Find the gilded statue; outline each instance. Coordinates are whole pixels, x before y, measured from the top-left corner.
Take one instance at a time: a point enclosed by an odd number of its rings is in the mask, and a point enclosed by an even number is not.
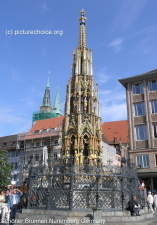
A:
[[[83,164],[84,160],[83,150],[82,149],[79,155],[79,164]]]
[[[74,157],[74,163],[75,165],[79,165],[79,156],[77,152],[77,150],[75,150]]]

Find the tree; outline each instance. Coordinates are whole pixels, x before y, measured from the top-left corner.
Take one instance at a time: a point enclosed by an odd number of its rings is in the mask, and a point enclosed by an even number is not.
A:
[[[8,184],[10,184],[10,181],[9,180],[12,176],[11,171],[12,173],[12,165],[13,164],[9,163],[8,158],[8,152],[5,150],[0,150],[0,189],[5,189]]]

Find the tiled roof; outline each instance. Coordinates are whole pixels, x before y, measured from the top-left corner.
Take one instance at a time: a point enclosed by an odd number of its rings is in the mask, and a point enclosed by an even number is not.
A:
[[[17,136],[17,134],[13,135],[12,135],[1,137],[0,138],[0,149],[2,149],[7,150],[16,148]]]
[[[64,116],[60,116],[60,117],[53,118],[41,120],[36,121],[35,123],[29,132],[33,132],[37,130],[41,130],[51,128],[61,127],[62,125],[62,123]]]
[[[128,134],[128,121],[126,120],[122,120],[124,121],[118,121],[106,122],[102,124],[102,131],[105,137],[108,139],[109,143],[113,143],[113,142],[115,138],[115,136],[119,144],[120,142],[122,143],[128,143],[129,139]]]
[[[64,116],[60,116],[60,117],[53,118],[41,120],[36,121],[35,123],[30,130],[25,136],[24,139],[26,140],[33,139],[37,139],[42,137],[59,136],[60,132],[60,131],[59,127],[60,128],[62,127],[62,123],[64,118]],[[55,130],[51,131],[50,127],[51,128],[56,128]],[[43,132],[43,130],[48,130],[45,132]],[[39,131],[40,132],[35,132],[35,131]]]
[[[157,69],[153,69],[155,70],[152,70],[148,72],[144,73],[145,74],[155,72],[157,72]]]

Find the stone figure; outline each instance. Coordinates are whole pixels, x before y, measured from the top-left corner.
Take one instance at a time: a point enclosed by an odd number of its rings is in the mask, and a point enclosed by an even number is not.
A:
[[[79,164],[83,164],[84,158],[83,151],[82,149],[79,155]]]
[[[43,149],[43,165],[46,167],[48,167],[48,150],[46,146],[44,146]]]
[[[79,165],[79,156],[77,152],[77,150],[75,150],[74,157],[74,163],[75,165]]]

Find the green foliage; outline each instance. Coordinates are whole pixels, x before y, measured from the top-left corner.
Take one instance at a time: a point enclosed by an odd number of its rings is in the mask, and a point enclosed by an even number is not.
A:
[[[8,158],[8,152],[5,150],[0,150],[0,189],[5,189],[8,184],[10,184],[9,178],[13,177],[12,176],[11,171],[12,173],[12,165],[13,164],[9,163]]]

